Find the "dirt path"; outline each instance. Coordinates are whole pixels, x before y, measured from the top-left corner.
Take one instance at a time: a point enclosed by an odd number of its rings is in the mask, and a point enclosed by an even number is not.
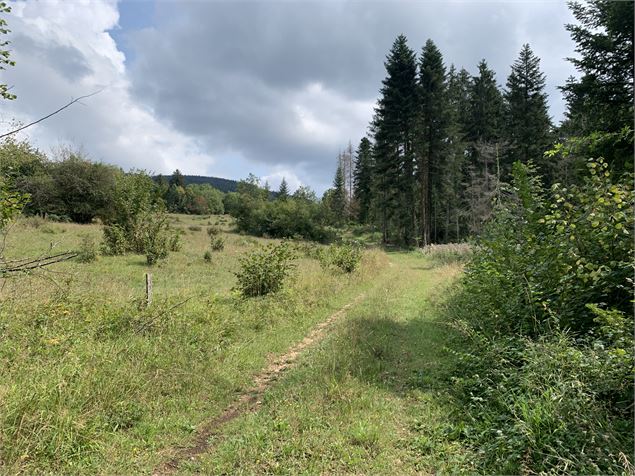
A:
[[[177,471],[181,463],[188,460],[192,460],[211,449],[218,441],[210,444],[209,439],[214,435],[218,434],[223,425],[235,419],[248,412],[256,410],[261,403],[261,398],[267,389],[271,387],[280,375],[294,365],[300,356],[307,348],[320,341],[325,337],[327,329],[336,321],[344,316],[346,312],[365,298],[365,294],[362,294],[333,314],[329,318],[315,326],[304,339],[292,347],[285,353],[279,356],[260,372],[254,378],[252,387],[246,392],[240,395],[235,402],[228,407],[218,416],[202,425],[193,439],[191,446],[176,449],[174,456],[167,462],[156,468],[152,475],[158,476],[172,474]]]

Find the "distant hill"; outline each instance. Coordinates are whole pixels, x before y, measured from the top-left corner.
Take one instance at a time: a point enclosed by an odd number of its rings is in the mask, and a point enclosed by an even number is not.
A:
[[[221,191],[225,193],[228,192],[235,192],[237,188],[238,181],[223,178],[193,175],[184,175],[185,185],[194,184],[209,184]],[[168,174],[163,176],[169,181],[170,177]],[[153,178],[158,180],[158,176],[154,176]]]

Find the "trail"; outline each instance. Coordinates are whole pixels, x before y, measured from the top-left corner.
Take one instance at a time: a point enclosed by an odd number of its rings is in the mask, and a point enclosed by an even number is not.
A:
[[[152,474],[156,476],[160,476],[172,474],[177,471],[181,463],[188,460],[194,460],[198,456],[211,450],[219,441],[209,442],[211,437],[219,434],[224,425],[248,412],[255,411],[261,403],[261,397],[276,381],[280,375],[295,365],[300,356],[308,348],[325,338],[327,329],[344,316],[348,310],[361,302],[367,296],[363,293],[329,317],[314,327],[304,339],[279,356],[255,376],[251,388],[240,396],[219,415],[205,423],[201,426],[192,440],[190,446],[177,448],[171,459],[157,468]]]

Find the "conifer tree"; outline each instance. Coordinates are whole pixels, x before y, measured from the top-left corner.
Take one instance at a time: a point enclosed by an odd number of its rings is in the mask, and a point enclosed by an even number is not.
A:
[[[185,187],[185,180],[183,175],[178,168],[173,173],[169,181],[169,185],[171,186],[173,185],[177,187]]]
[[[356,152],[356,157],[354,175],[354,198],[357,202],[358,210],[358,219],[360,223],[368,223],[372,196],[372,184],[373,164],[372,145],[370,141],[367,137],[363,137],[361,140]]]
[[[499,159],[501,150],[501,130],[503,114],[503,99],[495,79],[495,74],[483,59],[478,66],[479,74],[473,78],[470,94],[470,105],[468,114],[467,137],[469,144],[470,161],[467,174],[469,179],[466,188],[472,192],[468,194],[470,198],[468,205],[472,232],[478,232],[485,219],[491,214],[491,199],[494,189],[498,186],[499,170]]]
[[[540,70],[540,59],[535,56],[527,43],[522,47],[519,57],[513,64],[506,84],[507,88],[504,94],[505,104],[505,123],[504,128],[506,145],[505,161],[503,165],[507,173],[511,172],[511,166],[516,160],[525,163],[531,159],[539,163],[550,142],[550,135],[551,123],[548,112],[547,95],[544,90],[545,86],[545,75]]]
[[[346,195],[344,175],[341,165],[338,163],[333,183],[333,189],[330,199],[330,204],[335,223],[339,225],[343,224],[346,215]]]
[[[414,141],[418,101],[416,77],[417,69],[415,54],[408,46],[406,37],[400,34],[394,42],[385,62],[387,77],[383,80],[372,126],[374,135],[375,179],[376,200],[379,210],[383,241],[395,238],[402,243],[411,241],[414,236],[414,224],[416,189],[414,170]]]
[[[562,89],[569,106],[567,115],[577,133],[585,134],[595,131],[617,132],[625,125],[633,125],[633,76],[634,60],[633,55],[634,1],[595,0],[584,4],[575,1],[569,4],[572,12],[579,24],[570,24],[566,26],[576,44],[576,52],[581,56],[568,59],[582,75],[580,79],[570,79]]]
[[[442,164],[445,154],[445,145],[447,121],[445,82],[445,69],[441,53],[432,40],[427,40],[422,52],[419,64],[419,78],[420,104],[418,126],[418,162],[419,188],[420,245],[424,246],[432,243],[432,238],[437,242],[437,224],[438,206],[440,202],[440,191]]]
[[[289,197],[289,192],[287,183],[285,178],[283,176],[281,183],[279,187],[277,198],[280,200],[287,200]]]
[[[562,129],[567,135],[587,135],[596,131],[616,133],[626,128],[633,128],[634,98],[634,10],[635,2],[628,0],[622,1],[594,0],[583,4],[575,1],[568,4],[578,23],[565,26],[576,44],[577,58],[568,58],[580,73],[580,78],[570,78],[562,88],[568,107]],[[631,132],[628,139],[618,143],[614,141],[611,145],[594,152],[605,157],[616,171],[633,171],[633,145]]]
[[[470,99],[470,105],[467,132],[469,140],[474,143],[481,142],[497,142],[500,138],[500,130],[503,105],[502,96],[495,79],[495,73],[488,66],[484,59],[478,65],[479,74],[473,78]]]
[[[447,134],[446,157],[444,164],[442,176],[441,191],[445,208],[443,212],[444,221],[443,232],[443,241],[448,242],[460,242],[465,232],[465,219],[468,215],[465,205],[466,200],[464,186],[465,176],[467,172],[466,153],[467,148],[466,133],[466,126],[468,117],[471,82],[471,77],[465,69],[461,69],[458,74],[452,64],[447,76]]]

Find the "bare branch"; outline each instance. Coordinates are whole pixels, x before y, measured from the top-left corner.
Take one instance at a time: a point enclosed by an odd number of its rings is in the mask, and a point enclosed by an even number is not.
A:
[[[104,90],[103,88],[99,90],[87,95],[81,96],[77,98],[72,100],[68,103],[55,111],[37,120],[6,133],[0,135],[0,139],[12,135],[25,129],[41,122],[47,119],[69,107],[73,104],[79,101],[93,96],[98,94]]]

